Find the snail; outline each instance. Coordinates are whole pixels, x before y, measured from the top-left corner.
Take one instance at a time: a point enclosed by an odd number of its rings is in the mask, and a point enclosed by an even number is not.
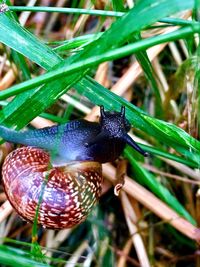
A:
[[[2,175],[4,188],[8,199],[13,207],[21,217],[30,222],[33,222],[38,208],[38,212],[37,223],[45,227],[55,229],[70,228],[84,221],[101,194],[102,174],[101,164],[107,162],[111,162],[118,158],[127,143],[144,156],[148,155],[131,138],[127,133],[130,129],[130,124],[125,116],[125,107],[122,107],[120,112],[106,112],[101,105],[100,112],[101,114],[99,122],[90,122],[82,119],[71,121],[65,124],[33,130],[23,131],[19,131],[12,130],[0,125],[0,137],[7,141],[25,145],[11,152],[6,158],[2,167]]]

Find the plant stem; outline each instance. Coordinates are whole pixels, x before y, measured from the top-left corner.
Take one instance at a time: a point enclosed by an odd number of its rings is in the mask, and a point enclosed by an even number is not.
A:
[[[68,62],[62,66],[57,69],[51,71],[40,76],[30,80],[11,87],[4,91],[0,92],[0,100],[4,100],[8,97],[18,94],[25,91],[49,81],[55,80],[56,78],[63,77],[63,75],[72,74],[72,73],[86,69],[92,66],[96,66],[101,63],[107,61],[121,58],[142,50],[144,50],[156,45],[167,42],[172,41],[179,39],[184,38],[192,34],[200,32],[200,24],[195,23],[190,26],[185,27],[173,32],[163,35],[157,36],[143,40],[118,48],[108,52],[103,53],[99,56],[95,56],[87,58],[86,60],[82,60],[77,63],[72,63],[69,67]]]

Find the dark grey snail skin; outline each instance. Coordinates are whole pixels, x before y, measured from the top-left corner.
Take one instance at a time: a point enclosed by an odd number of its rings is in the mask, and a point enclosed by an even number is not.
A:
[[[100,163],[111,162],[118,158],[122,152],[126,144],[128,144],[144,156],[147,156],[147,152],[143,151],[127,133],[130,129],[130,124],[125,117],[125,108],[121,107],[121,112],[105,112],[103,106],[101,106],[101,115],[99,123],[91,122],[81,119],[68,122],[68,123],[56,126],[48,127],[41,129],[18,132],[0,125],[0,137],[7,141],[34,147],[38,147],[46,150],[51,154],[51,159],[55,165],[61,165],[65,162],[76,161],[95,161]]]

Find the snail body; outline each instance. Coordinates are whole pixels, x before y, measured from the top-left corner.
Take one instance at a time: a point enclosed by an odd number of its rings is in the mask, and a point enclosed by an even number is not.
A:
[[[101,114],[100,123],[90,122],[83,120],[72,121],[66,124],[23,132],[19,132],[11,130],[3,126],[0,126],[0,136],[7,141],[26,145],[15,150],[8,155],[2,167],[2,175],[5,191],[10,202],[16,211],[26,220],[33,222],[35,217],[37,208],[39,208],[37,223],[49,228],[55,228],[55,229],[72,227],[80,223],[85,219],[100,196],[101,192],[102,176],[101,163],[112,161],[119,157],[126,144],[130,145],[145,156],[147,155],[127,134],[130,128],[130,124],[125,117],[125,110],[123,106],[120,112],[105,112],[101,106]]]

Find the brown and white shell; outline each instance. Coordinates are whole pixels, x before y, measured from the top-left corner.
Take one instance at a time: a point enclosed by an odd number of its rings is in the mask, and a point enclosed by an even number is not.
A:
[[[39,212],[36,222],[44,227],[57,229],[64,228],[70,228],[84,221],[90,211],[98,199],[101,193],[102,173],[101,164],[97,162],[86,161],[80,162],[72,162],[63,167],[52,167],[50,163],[50,155],[45,151],[41,149],[33,147],[21,147],[10,153],[5,160],[2,169],[3,182],[6,194],[11,204],[18,214],[28,221],[33,222],[35,218],[37,208]]]

